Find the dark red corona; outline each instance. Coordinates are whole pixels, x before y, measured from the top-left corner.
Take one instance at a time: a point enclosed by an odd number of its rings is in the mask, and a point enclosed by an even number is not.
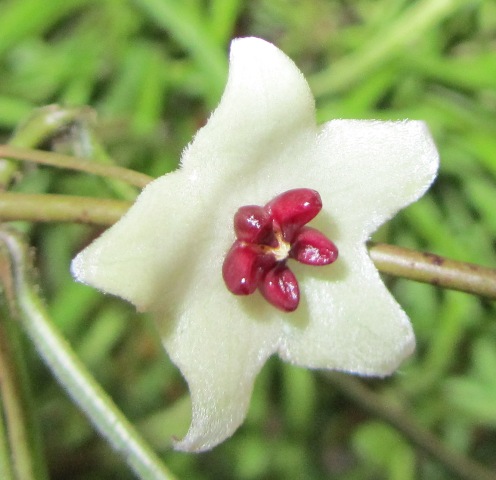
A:
[[[298,307],[300,295],[297,279],[286,263],[289,257],[308,265],[321,266],[331,264],[338,258],[338,250],[334,243],[318,230],[304,226],[319,213],[322,207],[322,201],[317,191],[304,188],[287,191],[277,196],[264,206],[249,205],[240,207],[234,217],[234,230],[237,238],[225,258],[222,271],[226,287],[235,295],[250,295],[258,288],[266,300],[281,311],[292,312]]]

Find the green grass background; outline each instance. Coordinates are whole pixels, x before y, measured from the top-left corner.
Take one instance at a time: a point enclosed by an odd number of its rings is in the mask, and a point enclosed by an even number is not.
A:
[[[418,203],[408,208],[381,230],[377,238],[399,245],[427,250],[454,258],[496,267],[496,2],[489,0],[375,0],[208,0],[0,0],[0,141],[5,142],[34,108],[54,103],[66,106],[92,106],[83,123],[63,132],[43,147],[82,154],[86,129],[91,127],[116,163],[157,176],[176,167],[180,153],[220,98],[227,72],[227,50],[231,37],[254,35],[272,41],[296,61],[315,92],[320,123],[333,118],[423,119],[428,123],[441,153],[441,172],[435,187]],[[395,480],[452,478],[440,464],[430,459],[399,432],[350,402],[318,372],[305,371],[271,360],[258,378],[249,416],[235,436],[211,452],[198,455],[171,451],[170,436],[185,431],[189,415],[184,382],[161,348],[151,320],[135,314],[131,306],[73,282],[69,273],[70,258],[99,232],[84,225],[21,225],[37,249],[38,280],[55,323],[118,405],[137,426],[180,479],[386,479]],[[411,318],[419,341],[416,354],[390,380],[365,382],[382,395],[384,402],[401,405],[416,422],[436,433],[445,444],[496,470],[496,327],[494,302],[409,281],[386,279],[392,290]],[[115,455],[53,380],[29,345],[27,352],[37,414],[40,419],[46,458],[53,479],[97,480],[134,478],[120,458]],[[26,167],[15,189],[20,191],[120,197],[107,183],[89,175]]]

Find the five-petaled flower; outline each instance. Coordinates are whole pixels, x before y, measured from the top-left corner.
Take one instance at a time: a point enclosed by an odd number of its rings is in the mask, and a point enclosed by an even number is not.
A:
[[[192,398],[192,422],[186,437],[175,445],[178,449],[199,451],[211,448],[230,436],[244,420],[256,375],[269,356],[277,352],[282,359],[304,367],[334,369],[366,375],[384,376],[391,373],[414,348],[414,336],[408,318],[386,289],[364,246],[371,233],[399,210],[419,198],[434,180],[438,165],[438,154],[424,123],[415,121],[394,122],[335,120],[318,127],[315,122],[314,102],[306,81],[291,60],[271,44],[256,38],[236,39],[231,46],[229,79],[220,104],[183,154],[180,168],[148,184],[127,214],[75,258],[72,267],[73,275],[80,281],[133,302],[139,310],[153,312],[166,350],[187,380]],[[257,292],[247,296],[232,295],[224,283],[222,271],[226,255],[236,238],[232,219],[241,206],[263,204],[286,191],[302,188],[318,191],[324,207],[311,224],[339,246],[339,259],[330,267],[310,268],[290,260],[301,294],[299,307],[291,314],[275,308]]]

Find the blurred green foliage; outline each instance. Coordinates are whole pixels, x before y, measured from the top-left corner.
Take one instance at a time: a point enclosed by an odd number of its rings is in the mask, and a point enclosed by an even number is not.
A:
[[[428,123],[441,152],[441,174],[430,194],[403,212],[376,235],[382,240],[496,268],[496,3],[490,0],[415,1],[397,0],[209,0],[0,0],[0,141],[5,142],[34,108],[53,103],[71,107],[90,105],[99,117],[65,130],[46,147],[90,156],[81,135],[91,128],[117,163],[157,176],[176,167],[181,152],[220,98],[227,70],[227,50],[231,37],[254,35],[270,40],[290,55],[307,76],[315,92],[319,122],[334,118],[423,119]],[[451,476],[394,429],[349,403],[317,373],[270,361],[257,381],[249,417],[234,437],[208,454],[190,455],[170,451],[171,434],[181,435],[188,424],[189,406],[183,398],[187,387],[162,350],[151,322],[117,299],[110,299],[72,281],[68,268],[71,257],[99,232],[81,225],[24,225],[38,254],[39,281],[53,319],[100,382],[180,478],[189,479],[447,479]],[[444,443],[496,470],[496,328],[494,304],[461,293],[445,292],[406,280],[388,280],[392,290],[411,318],[419,341],[416,355],[391,379],[372,382],[370,386],[402,406],[420,424],[437,433]],[[31,349],[28,360],[47,459],[53,479],[94,480],[132,477],[51,378]],[[99,196],[124,196],[104,182],[88,175],[25,166],[16,190]]]

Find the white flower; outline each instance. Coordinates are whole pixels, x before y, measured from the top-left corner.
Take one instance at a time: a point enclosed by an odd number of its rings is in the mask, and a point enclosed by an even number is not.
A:
[[[175,445],[178,449],[196,451],[209,449],[231,436],[246,416],[255,377],[269,356],[276,352],[283,359],[299,366],[340,370],[359,374],[384,376],[391,373],[414,348],[414,337],[409,319],[385,287],[364,246],[370,234],[402,208],[421,197],[434,179],[438,165],[438,154],[424,123],[416,121],[388,122],[348,120],[335,120],[318,127],[315,122],[314,102],[307,83],[293,62],[274,46],[256,37],[234,40],[231,47],[229,79],[220,104],[183,154],[180,168],[148,184],[127,214],[75,258],[71,268],[77,280],[133,302],[140,311],[153,311],[165,348],[189,384],[193,409],[192,423],[186,437]],[[233,215],[243,205],[263,205],[282,192],[296,188],[314,189],[320,193],[324,208],[311,223],[336,244],[340,255],[335,264],[317,268],[292,261],[288,263],[299,282],[301,299],[297,310],[286,314],[270,305],[258,292],[248,296],[237,296],[228,291],[221,276],[224,259],[234,240]]]

